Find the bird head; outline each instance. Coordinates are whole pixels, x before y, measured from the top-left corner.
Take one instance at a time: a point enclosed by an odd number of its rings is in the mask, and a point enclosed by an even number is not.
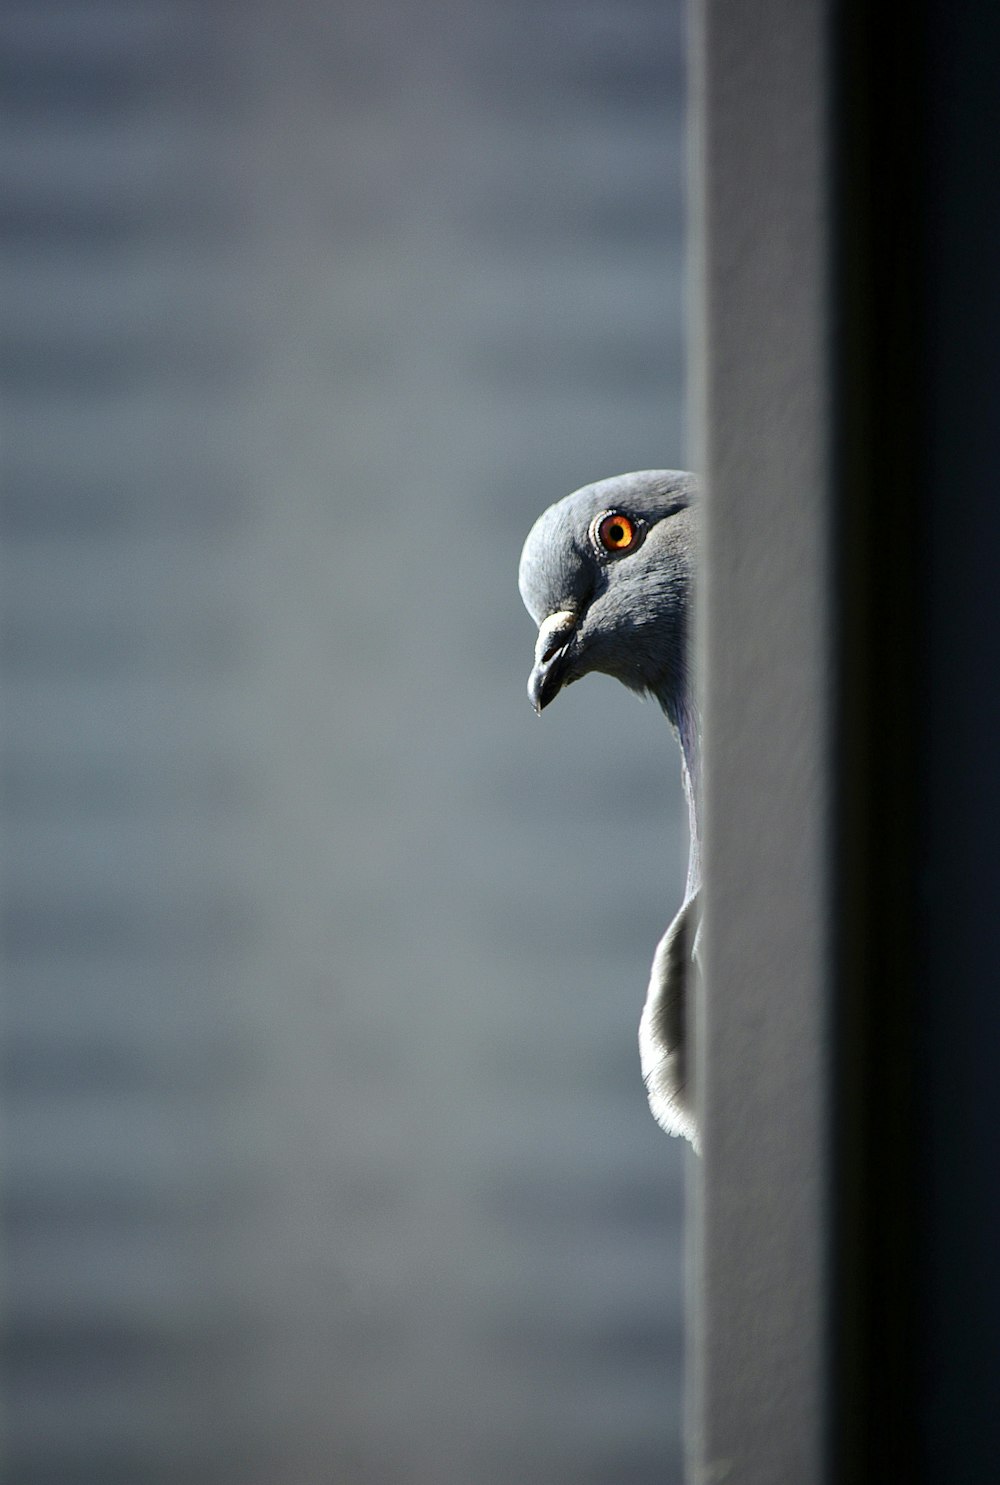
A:
[[[564,686],[594,671],[613,676],[635,691],[655,695],[675,726],[686,705],[688,612],[696,546],[694,476],[679,471],[645,471],[613,477],[581,488],[543,512],[529,534],[520,560],[519,587],[525,606],[539,627],[534,664],[527,687],[531,703],[539,713]]]

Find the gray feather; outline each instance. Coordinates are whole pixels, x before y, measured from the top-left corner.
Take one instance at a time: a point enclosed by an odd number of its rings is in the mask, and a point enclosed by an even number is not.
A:
[[[565,686],[596,670],[613,676],[634,691],[656,696],[678,738],[689,811],[691,846],[684,902],[656,949],[640,1027],[641,1064],[652,1111],[663,1128],[697,1142],[691,1086],[692,1057],[690,1019],[700,919],[700,723],[690,683],[688,641],[697,548],[697,497],[694,477],[681,471],[645,471],[615,477],[584,487],[547,509],[531,529],[520,560],[519,586],[525,605],[540,629],[528,690],[533,704],[540,712]],[[608,550],[599,537],[606,516],[617,514],[627,521],[609,529],[632,543],[622,550]]]

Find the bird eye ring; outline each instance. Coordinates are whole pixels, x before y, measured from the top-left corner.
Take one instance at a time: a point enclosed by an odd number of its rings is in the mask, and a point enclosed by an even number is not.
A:
[[[591,528],[592,538],[598,550],[611,554],[624,554],[634,549],[639,543],[643,534],[641,525],[620,511],[607,511],[596,517]]]

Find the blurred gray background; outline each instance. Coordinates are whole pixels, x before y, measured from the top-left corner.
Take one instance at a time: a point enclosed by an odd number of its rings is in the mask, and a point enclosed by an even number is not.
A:
[[[574,687],[539,723],[524,696],[534,632],[515,591],[518,548],[538,511],[581,483],[630,468],[682,465],[683,41],[679,0],[295,0],[288,4],[7,0],[0,25],[5,124],[0,167],[4,301],[2,547],[3,1119],[0,1466],[17,1485],[659,1485],[680,1479],[681,1187],[686,1152],[653,1126],[639,1076],[635,1034],[652,948],[681,896],[686,850],[676,751],[661,717],[607,680]]]

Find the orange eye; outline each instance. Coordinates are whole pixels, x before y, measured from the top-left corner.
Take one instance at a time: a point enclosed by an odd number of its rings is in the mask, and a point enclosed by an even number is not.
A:
[[[612,553],[628,552],[638,543],[639,531],[634,522],[627,516],[619,512],[612,511],[599,517],[595,524],[595,533],[598,544],[605,550]]]

